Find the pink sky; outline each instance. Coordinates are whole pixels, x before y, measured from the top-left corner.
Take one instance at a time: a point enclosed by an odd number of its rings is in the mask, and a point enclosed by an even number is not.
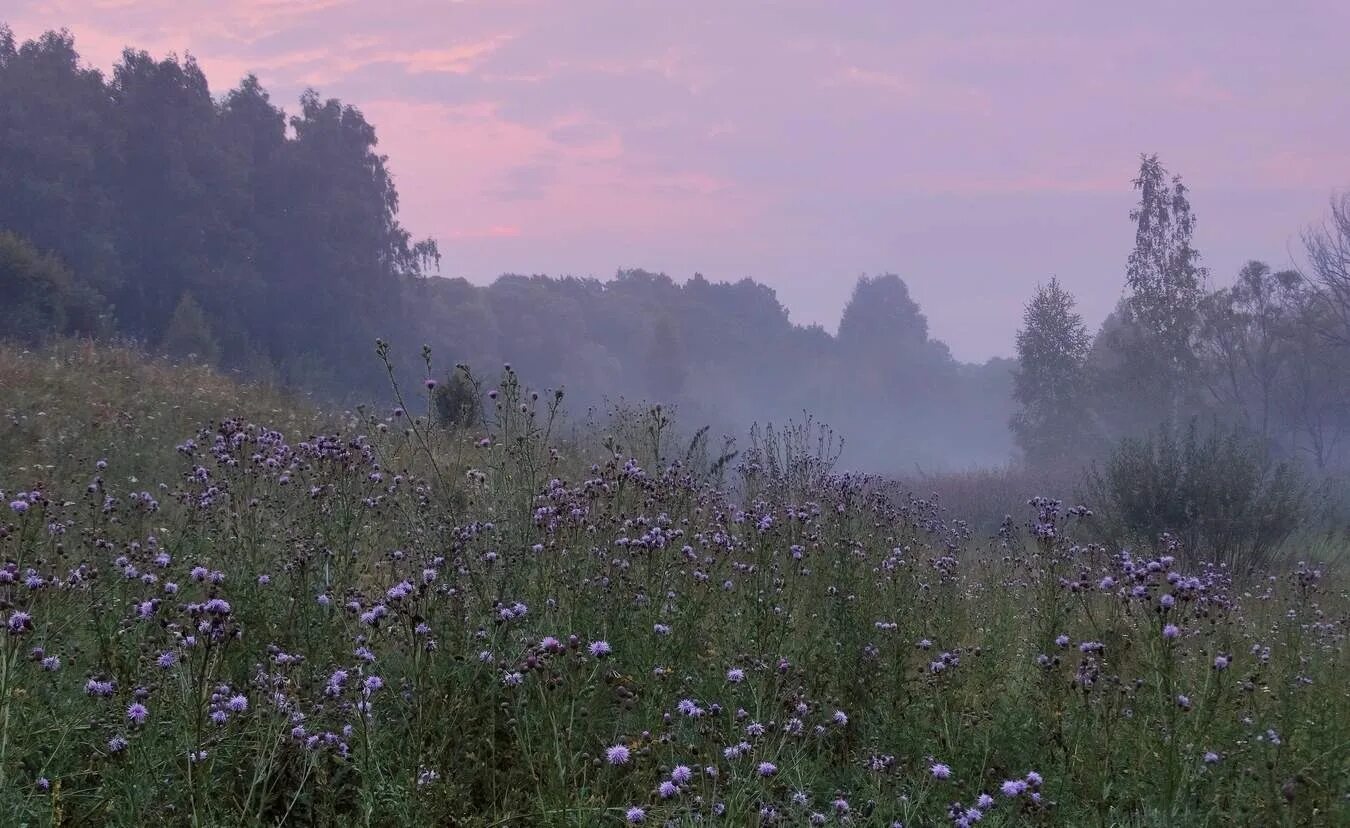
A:
[[[1022,304],[1038,282],[1056,274],[1076,294],[1089,323],[1098,323],[1119,296],[1130,242],[1131,181],[1140,151],[1155,152],[1192,187],[1199,246],[1217,281],[1226,281],[1250,257],[1288,265],[1303,227],[1322,216],[1332,191],[1350,187],[1349,2],[1097,4],[833,2],[537,2],[417,0],[9,0],[0,16],[22,39],[65,26],[88,62],[108,70],[124,45],[196,55],[218,94],[252,71],[289,110],[306,86],[359,106],[377,128],[401,192],[405,227],[440,240],[445,273],[485,284],[502,271],[609,276],[619,267],[641,266],[684,279],[697,270],[714,279],[752,278],[770,284],[798,322],[819,322],[832,331],[858,274],[892,271],[905,277],[935,332],[963,360],[1010,354]]]

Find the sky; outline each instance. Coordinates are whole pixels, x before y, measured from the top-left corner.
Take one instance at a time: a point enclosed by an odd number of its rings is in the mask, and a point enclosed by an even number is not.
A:
[[[1121,296],[1139,154],[1154,153],[1192,189],[1197,244],[1216,284],[1226,283],[1249,258],[1286,266],[1298,256],[1300,231],[1325,216],[1331,194],[1350,187],[1349,2],[1277,2],[986,3],[832,2],[409,0],[6,0],[0,15],[22,40],[52,28],[69,28],[86,61],[108,71],[124,46],[196,57],[218,95],[254,72],[279,104],[293,111],[306,87],[357,106],[375,126],[401,195],[401,221],[416,237],[435,236],[443,254],[442,274],[485,284],[504,272],[609,276],[627,266],[720,280],[754,279],[773,287],[795,321],[834,329],[858,275],[894,272],[905,278],[936,336],[967,362],[1011,354],[1022,306],[1038,284],[1055,275],[1078,298],[1085,321],[1098,325]]]

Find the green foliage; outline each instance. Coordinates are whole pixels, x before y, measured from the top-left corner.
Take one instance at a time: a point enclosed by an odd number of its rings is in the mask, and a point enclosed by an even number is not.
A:
[[[1320,825],[1346,822],[1346,664],[1345,593],[1337,573],[1301,568],[1243,584],[1222,570],[1088,544],[1074,511],[1038,498],[1024,534],[1011,519],[987,548],[935,506],[874,480],[832,473],[828,433],[807,424],[762,432],[728,492],[700,473],[700,443],[659,448],[673,428],[665,411],[636,411],[631,434],[653,456],[680,455],[680,462],[640,464],[634,454],[556,439],[550,406],[506,369],[481,431],[426,427],[428,419],[406,411],[333,419],[266,389],[234,385],[202,366],[173,366],[136,352],[67,344],[37,355],[0,346],[0,385],[17,389],[0,421],[0,548],[4,633],[0,637],[0,810],[8,824],[619,826],[630,808],[643,807],[646,824],[808,825],[814,811],[859,825],[947,825],[953,801],[972,807],[988,792],[979,825]]]
[[[160,345],[161,350],[168,355],[214,365],[219,358],[219,346],[211,330],[210,322],[190,293],[184,293],[174,310]]]
[[[0,337],[35,343],[53,336],[68,335],[93,336],[106,331],[106,309],[102,299],[92,288],[76,281],[68,268],[53,255],[40,253],[31,243],[13,233],[0,231],[0,304],[5,310],[0,315]]]
[[[1085,499],[1095,507],[1108,538],[1127,539],[1147,545],[1158,543],[1165,534],[1180,540],[1182,548],[1194,558],[1222,562],[1245,571],[1269,566],[1281,543],[1307,519],[1309,487],[1296,465],[1274,461],[1260,438],[1239,428],[1215,427],[1202,431],[1194,421],[1184,429],[1160,428],[1153,436],[1123,439],[1105,462],[1088,471]]]
[[[481,423],[483,399],[480,384],[470,372],[468,366],[460,364],[451,372],[446,382],[437,386],[432,393],[432,401],[438,423],[446,427],[472,429]]]
[[[1075,311],[1073,298],[1053,277],[1048,284],[1040,287],[1025,309],[1023,326],[1016,338],[1018,366],[1014,373],[1013,396],[1022,407],[1011,422],[1014,435],[1027,460],[1033,467],[1059,469],[1076,465],[1093,440],[1092,418],[1087,407],[1087,381],[1085,367],[1090,340],[1080,315]]]

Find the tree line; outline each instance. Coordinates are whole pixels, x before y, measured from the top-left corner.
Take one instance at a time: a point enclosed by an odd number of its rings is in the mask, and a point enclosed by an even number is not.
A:
[[[357,108],[308,90],[288,114],[251,75],[222,95],[213,95],[196,60],[127,49],[109,75],[83,64],[69,32],[50,32],[21,44],[0,25],[0,320],[0,336],[34,342],[55,334],[114,337],[343,401],[384,397],[388,382],[371,349],[376,336],[390,341],[400,374],[421,376],[420,346],[430,345],[434,378],[450,380],[457,362],[489,375],[505,362],[539,389],[566,387],[568,409],[579,416],[618,397],[677,404],[684,419],[733,434],[766,417],[780,422],[808,410],[849,438],[843,461],[878,471],[905,472],[1001,463],[1019,453],[1035,468],[1081,465],[1118,439],[1201,416],[1237,423],[1323,468],[1345,463],[1347,428],[1347,206],[1308,238],[1309,275],[1251,264],[1232,287],[1211,291],[1191,240],[1194,222],[1183,183],[1147,157],[1140,171],[1136,247],[1128,262],[1122,303],[1094,337],[1086,330],[1069,294],[1053,279],[1028,303],[1016,359],[962,364],[929,332],[926,318],[898,275],[860,277],[834,336],[819,326],[794,324],[771,288],[753,281],[719,282],[697,275],[683,283],[657,271],[625,270],[608,279],[505,274],[486,287],[439,275],[440,253],[434,240],[415,240],[399,222],[399,198],[373,127]]]
[[[1087,330],[1071,296],[1055,278],[1040,286],[1026,307],[1018,338],[1014,393],[1019,407],[1010,424],[1027,461],[1043,467],[1076,466],[1101,452],[1098,447],[1195,424],[1248,435],[1282,459],[1304,463],[1322,472],[1350,467],[1350,192],[1333,198],[1327,221],[1303,233],[1303,267],[1276,270],[1262,261],[1249,261],[1231,284],[1213,289],[1192,239],[1196,222],[1182,177],[1169,174],[1156,156],[1144,156],[1134,185],[1140,199],[1131,216],[1136,226],[1135,246],[1127,261],[1124,296],[1094,336]]]
[[[120,336],[161,351],[355,401],[388,390],[370,346],[378,335],[391,341],[405,371],[420,371],[419,346],[430,344],[441,377],[458,361],[487,373],[510,361],[521,376],[543,388],[566,386],[570,410],[578,414],[618,397],[676,403],[687,417],[731,432],[758,418],[786,419],[810,408],[867,450],[860,457],[907,457],[933,466],[995,461],[1008,456],[1011,362],[961,365],[929,334],[926,320],[898,275],[860,279],[836,337],[817,326],[794,325],[772,289],[749,280],[728,283],[628,269],[607,280],[505,274],[487,287],[437,276],[440,254],[433,240],[414,240],[398,221],[398,196],[374,130],[356,107],[306,91],[293,115],[282,111],[252,75],[222,96],[214,97],[196,60],[127,49],[109,76],[82,63],[70,33],[53,31],[21,44],[0,28],[0,224],[1,289],[9,302],[0,334],[31,340],[54,333]]]

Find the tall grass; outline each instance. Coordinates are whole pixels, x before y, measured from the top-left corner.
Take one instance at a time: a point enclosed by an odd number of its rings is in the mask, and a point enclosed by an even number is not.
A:
[[[200,370],[148,362],[133,352],[69,347],[53,353],[0,352],[6,423],[0,441],[0,614],[0,809],[9,824],[681,825],[1332,825],[1350,818],[1344,584],[1310,566],[1236,583],[1221,566],[1188,569],[1179,550],[1107,548],[1079,535],[1080,512],[1017,493],[1016,520],[991,537],[972,531],[930,499],[902,498],[884,482],[833,472],[829,451],[791,429],[767,436],[720,477],[684,449],[640,449],[666,432],[659,412],[628,426],[631,439],[559,443],[549,403],[507,372],[476,431],[441,428],[428,418],[424,388],[403,386],[399,409],[331,418],[266,389],[244,388]]]

